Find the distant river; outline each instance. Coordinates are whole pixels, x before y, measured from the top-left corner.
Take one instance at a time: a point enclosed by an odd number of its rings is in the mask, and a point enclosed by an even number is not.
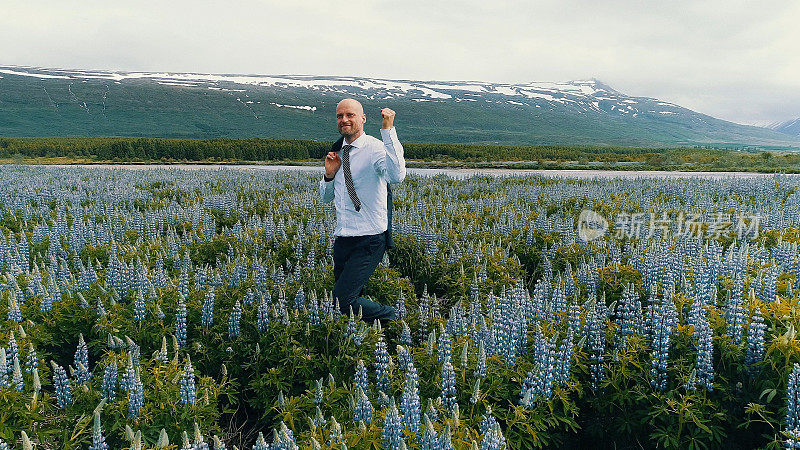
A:
[[[407,173],[426,176],[444,175],[461,178],[477,175],[488,176],[508,176],[537,175],[549,177],[577,178],[581,179],[592,178],[681,178],[685,177],[700,178],[742,178],[769,177],[775,174],[746,172],[695,172],[661,171],[590,170],[582,169],[548,170],[534,169],[494,169],[490,168],[474,169],[407,168]],[[323,167],[282,165],[188,164],[80,164],[71,165],[53,164],[46,167],[72,167],[139,170],[165,169],[192,170],[254,170],[315,172],[321,175],[323,171]]]

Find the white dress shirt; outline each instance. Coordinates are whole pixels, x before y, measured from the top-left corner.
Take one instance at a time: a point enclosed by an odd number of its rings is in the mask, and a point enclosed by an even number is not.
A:
[[[349,144],[353,146],[349,154],[351,173],[356,193],[361,203],[360,211],[356,211],[353,203],[347,191],[342,168],[338,170],[332,181],[326,182],[323,178],[320,182],[320,192],[322,203],[329,203],[333,199],[336,211],[336,221],[335,236],[359,236],[379,234],[387,230],[388,226],[387,203],[387,183],[399,183],[405,178],[406,172],[403,148],[398,139],[395,127],[381,130],[382,141],[365,133]],[[345,138],[342,145],[349,145]]]

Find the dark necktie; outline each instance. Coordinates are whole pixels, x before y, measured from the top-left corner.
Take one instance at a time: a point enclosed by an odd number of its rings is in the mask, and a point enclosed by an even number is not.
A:
[[[356,193],[352,177],[350,165],[349,153],[353,146],[348,144],[343,146],[341,150],[342,169],[344,174],[346,187],[349,195],[355,207],[356,211],[360,211],[361,203]]]

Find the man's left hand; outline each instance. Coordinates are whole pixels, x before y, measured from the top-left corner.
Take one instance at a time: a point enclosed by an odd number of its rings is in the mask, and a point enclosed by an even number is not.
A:
[[[393,127],[393,121],[395,117],[396,113],[392,110],[388,108],[381,109],[382,123],[382,129],[389,129]]]

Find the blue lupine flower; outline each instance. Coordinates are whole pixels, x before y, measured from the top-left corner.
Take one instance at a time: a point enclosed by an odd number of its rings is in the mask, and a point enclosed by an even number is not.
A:
[[[441,393],[442,404],[448,413],[448,414],[452,414],[455,406],[457,402],[456,397],[456,386],[454,370],[452,364],[448,361],[446,361],[443,366],[441,376],[441,385],[442,395]]]
[[[129,353],[127,358],[128,360],[127,366],[123,372],[121,381],[120,382],[120,386],[124,391],[128,392],[132,389],[133,385],[133,381],[135,377],[135,370],[137,366],[134,363],[132,355]]]
[[[442,328],[440,328],[440,333],[437,345],[438,357],[439,363],[443,364],[447,361],[451,361],[452,354],[451,341],[450,334]]]
[[[187,334],[187,310],[184,297],[179,293],[179,302],[177,311],[176,316],[176,332],[175,336],[179,347],[183,348],[186,344]]]
[[[619,349],[623,347],[627,341],[628,337],[634,334],[643,334],[643,319],[641,302],[637,293],[636,293],[632,284],[628,284],[624,289],[617,308],[617,314],[620,323],[619,334],[620,339],[618,342]]]
[[[59,408],[64,409],[68,406],[72,405],[73,399],[69,382],[66,372],[64,369],[53,361],[50,362],[53,367],[53,382],[56,392],[56,401]]]
[[[423,434],[420,440],[420,450],[439,450],[439,439],[438,434],[435,430],[432,423],[426,414],[424,416],[424,420]]]
[[[257,328],[260,334],[268,329],[269,325],[269,312],[270,296],[268,292],[262,297],[258,306],[257,317]]]
[[[294,299],[294,309],[301,310],[305,308],[305,296],[303,287],[301,286],[299,290],[297,292]]]
[[[500,429],[499,424],[491,428],[483,434],[480,449],[483,450],[502,450],[506,448],[506,443],[503,435]]]
[[[52,310],[53,303],[53,299],[49,292],[44,292],[42,296],[42,299],[40,305],[40,311],[44,313],[46,313]]]
[[[400,291],[397,301],[395,305],[395,310],[396,318],[401,320],[405,318],[406,314],[406,306],[403,291]]]
[[[558,359],[555,363],[554,378],[554,383],[558,385],[566,383],[569,379],[571,367],[571,361],[573,353],[573,335],[571,330],[568,330],[567,335],[559,346],[557,354]]]
[[[320,405],[322,403],[323,399],[323,379],[321,378],[315,381],[315,391],[314,402],[316,405]]]
[[[100,420],[100,413],[95,411],[94,416],[93,431],[92,444],[89,448],[89,450],[109,450],[109,446],[105,441],[102,431]]]
[[[401,334],[399,338],[399,343],[406,345],[412,345],[412,337],[410,329],[406,322],[403,320],[401,320],[401,324],[402,328]]]
[[[102,396],[110,402],[116,399],[116,391],[118,376],[118,370],[116,361],[113,361],[105,368],[102,385]]]
[[[239,336],[240,332],[240,322],[242,311],[242,307],[238,299],[237,300],[231,313],[229,320],[229,338],[234,339]]]
[[[762,361],[765,349],[764,335],[766,328],[759,306],[756,306],[750,322],[747,340],[747,351],[745,359],[746,365],[751,366],[761,361]]]
[[[386,344],[382,336],[379,336],[376,346],[375,357],[376,386],[380,392],[388,393],[390,388],[389,381],[389,357]]]
[[[213,438],[214,445],[213,450],[226,450],[226,446],[224,444],[219,438],[216,434]]]
[[[312,291],[309,301],[309,325],[314,326],[319,325],[321,321],[320,313],[320,309],[319,302],[314,291]]]
[[[655,389],[661,391],[665,390],[667,385],[667,371],[670,341],[670,337],[672,332],[673,322],[669,316],[667,309],[667,304],[672,304],[670,300],[663,304],[653,306],[653,328],[651,381],[651,386]]]
[[[438,413],[434,406],[433,401],[433,399],[429,398],[426,410],[424,414],[432,421],[438,421],[439,419]]]
[[[146,317],[146,306],[144,297],[143,293],[140,288],[137,292],[136,298],[134,304],[134,318],[139,321],[143,321]]]
[[[439,450],[455,450],[451,440],[451,431],[450,424],[451,423],[447,422],[441,433],[439,437]]]
[[[605,331],[603,328],[604,320],[598,315],[598,303],[594,297],[587,301],[588,305],[586,309],[586,327],[587,339],[590,349],[590,368],[592,383],[592,389],[595,390],[599,387],[600,382],[604,379],[604,370],[603,366],[605,347]]]
[[[143,384],[140,377],[140,370],[137,368],[128,396],[128,417],[134,419],[138,418],[139,413],[144,401],[143,392]]]
[[[479,433],[482,435],[492,428],[499,425],[497,421],[493,415],[491,407],[489,407],[483,416],[483,418],[480,424]]]
[[[373,411],[373,407],[369,399],[362,389],[358,386],[356,386],[356,404],[354,410],[354,421],[364,421],[367,425],[371,422]]]
[[[20,309],[16,300],[13,295],[9,299],[9,307],[7,315],[7,319],[18,323],[22,323],[22,317]]]
[[[215,297],[214,288],[212,287],[208,289],[208,291],[204,303],[203,307],[202,312],[201,322],[204,327],[211,327],[213,324],[214,305]]]
[[[704,385],[708,391],[713,391],[713,386],[714,370],[712,365],[713,351],[712,331],[710,325],[704,315],[701,316],[698,322],[698,328],[694,330],[697,338],[697,350],[698,350],[696,367],[697,369],[697,380],[698,384]]]
[[[18,360],[20,356],[19,352],[19,348],[15,338],[15,333],[12,331],[10,334],[9,342],[9,346],[6,352],[9,366],[8,365],[7,372],[10,373],[13,369],[13,361]]]
[[[91,379],[92,375],[88,368],[89,366],[88,349],[81,332],[79,335],[79,342],[74,357],[74,363],[76,368],[75,375],[75,379],[78,384],[83,384]]]
[[[333,448],[340,447],[344,443],[343,439],[344,440],[341,426],[332,415],[331,419],[331,423],[329,437],[327,444]]]
[[[391,449],[395,449],[399,448],[402,440],[402,427],[401,420],[393,399],[392,399],[388,408],[382,432],[382,439],[384,448]]]
[[[491,335],[494,341],[493,349],[495,354],[500,355],[504,362],[508,365],[514,365],[520,344],[519,339],[520,318],[512,300],[509,296],[504,294],[500,298],[490,295],[489,299],[495,301],[495,306],[490,308],[494,313],[494,320],[492,324],[492,331]]]
[[[420,413],[421,407],[418,387],[419,385],[419,380],[417,372],[409,355],[409,360],[406,366],[406,374],[404,387],[400,405],[400,411],[402,414],[402,421],[405,429],[412,433],[418,433],[420,429]]]
[[[568,322],[568,327],[570,331],[574,334],[578,333],[580,328],[580,307],[576,301],[572,301],[569,305]]]
[[[29,343],[28,348],[29,348],[26,360],[25,367],[25,373],[33,373],[34,370],[38,368],[38,359],[37,354],[32,343]]]
[[[98,299],[96,311],[97,311],[97,317],[100,318],[104,317],[108,314],[107,313],[103,304],[102,300]]]
[[[4,347],[0,347],[0,387],[9,387],[8,376],[8,365],[7,360],[6,351]]]
[[[181,375],[180,382],[180,397],[183,404],[195,405],[196,401],[196,394],[195,375],[190,358],[187,357],[187,360]]]
[[[155,359],[160,363],[158,364],[164,365],[168,364],[169,360],[167,345],[166,336],[162,336],[162,345],[160,349],[156,352]]]
[[[319,406],[315,406],[315,414],[313,418],[311,420],[314,426],[319,427],[323,427],[327,422],[327,421],[324,417]]]
[[[369,391],[369,384],[368,375],[366,367],[363,362],[363,360],[359,360],[357,364],[356,371],[354,376],[354,380],[356,387],[360,388],[365,393]]]
[[[786,442],[786,448],[800,448],[800,364],[795,363],[792,372],[789,376],[787,391],[787,404],[786,427],[786,432],[789,436]]]
[[[262,432],[259,432],[259,434],[257,440],[255,444],[252,448],[252,450],[270,450],[269,444],[267,444],[265,440]]]
[[[525,380],[523,380],[522,387],[520,394],[520,404],[526,407],[532,406],[535,401],[541,398],[547,399],[551,397],[554,381],[554,370],[553,366],[554,360],[554,341],[556,336],[548,340],[539,328],[536,335],[534,357],[535,369],[529,372]]]
[[[298,448],[294,437],[292,431],[284,424],[286,423],[281,422],[280,429],[274,432],[275,438],[272,446],[272,450],[297,450]]]
[[[12,380],[11,384],[17,391],[22,392],[24,388],[24,383],[20,366],[19,359],[13,359],[13,373]]]
[[[476,359],[476,368],[474,372],[474,376],[481,378],[485,378],[487,374],[486,353],[482,339],[479,344],[478,351],[478,355]]]
[[[729,294],[726,311],[727,332],[731,337],[735,345],[740,345],[743,339],[743,333],[746,322],[744,311],[744,307],[742,303],[743,295],[743,280],[741,276],[736,276],[733,287]]]
[[[0,440],[0,450],[10,450],[10,449],[7,443],[1,439]]]

